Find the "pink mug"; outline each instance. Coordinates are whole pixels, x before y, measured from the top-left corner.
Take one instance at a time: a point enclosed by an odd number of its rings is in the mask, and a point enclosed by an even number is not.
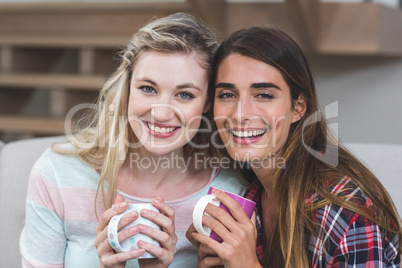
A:
[[[203,196],[199,200],[196,204],[193,210],[193,224],[198,233],[200,233],[210,237],[218,242],[223,242],[222,238],[218,236],[215,232],[208,227],[202,225],[202,218],[205,212],[206,206],[210,203],[215,205],[221,208],[227,212],[231,215],[230,210],[213,195],[212,196],[212,191],[213,187],[210,187],[207,195]],[[238,202],[244,210],[249,218],[251,219],[256,203],[252,201],[241,196],[236,195],[232,193],[223,191]]]

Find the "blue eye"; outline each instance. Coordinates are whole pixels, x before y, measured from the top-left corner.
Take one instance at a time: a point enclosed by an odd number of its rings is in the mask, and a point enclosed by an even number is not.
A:
[[[226,99],[233,98],[236,96],[232,93],[228,92],[224,92],[219,94],[218,94],[217,98],[220,99]]]
[[[194,98],[194,95],[188,92],[184,92],[186,91],[182,92],[181,92],[176,95],[178,97],[181,99],[186,100],[190,100]]]
[[[153,87],[147,86],[141,86],[140,89],[141,90],[145,93],[149,94],[152,93],[156,93],[155,89]]]

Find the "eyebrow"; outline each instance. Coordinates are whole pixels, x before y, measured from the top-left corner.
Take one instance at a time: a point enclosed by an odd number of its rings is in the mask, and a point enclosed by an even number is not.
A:
[[[254,89],[263,88],[274,88],[280,90],[281,90],[280,87],[279,87],[273,83],[268,82],[263,82],[259,83],[255,83],[251,84],[251,88],[256,88]],[[222,88],[231,89],[235,89],[235,86],[231,83],[219,83],[214,87],[217,88]]]
[[[214,87],[217,88],[221,88],[234,89],[235,87],[233,84],[229,83],[219,83]]]
[[[142,78],[138,79],[135,79],[136,82],[146,82],[151,84],[155,86],[157,86],[157,83],[152,80],[148,78]]]
[[[262,88],[275,88],[279,90],[281,90],[280,87],[279,87],[273,83],[269,83],[264,82],[260,83],[253,83],[251,86],[251,88],[257,88],[255,89]]]
[[[199,91],[201,91],[201,89],[192,83],[185,83],[177,86],[176,87],[177,90],[189,88],[193,88]],[[138,78],[140,79],[135,79],[136,82],[147,82],[155,86],[159,85],[154,81],[148,78]]]
[[[191,88],[195,89],[199,91],[201,91],[201,89],[193,84],[194,83],[187,83],[179,85],[175,88],[178,89],[182,89]]]

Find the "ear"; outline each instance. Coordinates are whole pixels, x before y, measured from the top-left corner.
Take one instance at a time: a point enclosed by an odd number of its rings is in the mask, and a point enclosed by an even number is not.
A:
[[[293,114],[292,123],[299,121],[304,115],[306,111],[307,107],[307,104],[303,95],[301,94],[300,94],[297,100],[294,101],[294,109]]]
[[[208,102],[208,99],[204,107],[203,112],[204,113],[205,113],[209,112],[211,107],[211,103]]]

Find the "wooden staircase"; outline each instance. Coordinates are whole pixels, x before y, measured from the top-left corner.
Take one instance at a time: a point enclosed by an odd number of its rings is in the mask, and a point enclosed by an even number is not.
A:
[[[217,29],[222,37],[238,29],[256,25],[265,25],[279,28],[288,33],[299,42],[306,52],[319,55],[334,54],[402,56],[402,10],[393,9],[374,3],[322,3],[317,0],[287,0],[283,3],[273,2],[236,3],[223,0],[188,0],[184,2],[153,3],[144,2],[62,3],[0,4],[0,140],[16,139],[23,137],[60,134],[64,134],[64,119],[68,111],[77,104],[94,101],[107,76],[113,72],[117,64],[113,55],[128,42],[134,32],[145,24],[153,17],[160,17],[181,11],[196,14]]]

